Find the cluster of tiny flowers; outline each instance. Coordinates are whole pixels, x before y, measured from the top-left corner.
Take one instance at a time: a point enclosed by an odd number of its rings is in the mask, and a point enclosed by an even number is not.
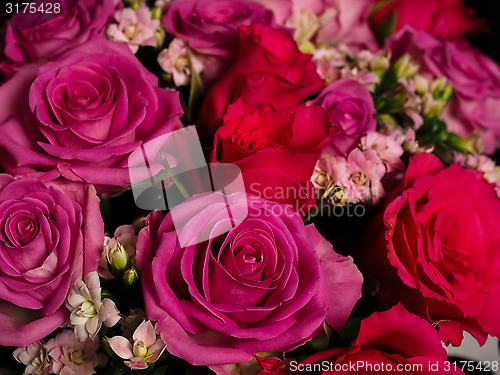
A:
[[[32,344],[25,348],[18,348],[13,353],[15,360],[27,366],[23,374],[46,375],[50,374],[73,375],[89,375],[95,373],[95,368],[98,364],[100,359],[99,348],[99,343],[88,339],[84,342],[79,341],[72,330],[65,329],[45,344],[42,340]]]

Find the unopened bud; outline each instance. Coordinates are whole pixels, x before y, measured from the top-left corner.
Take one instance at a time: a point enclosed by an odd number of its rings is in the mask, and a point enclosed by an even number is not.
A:
[[[131,264],[129,255],[122,244],[118,242],[116,246],[110,250],[107,256],[110,271],[114,276],[118,275],[122,273],[129,268]]]
[[[383,56],[377,56],[371,61],[370,66],[371,70],[375,72],[384,72],[388,70],[390,66],[390,62],[388,57],[381,55]]]
[[[151,9],[152,19],[161,19],[162,15],[162,8],[160,7],[155,7]]]
[[[413,63],[409,55],[405,54],[396,61],[393,67],[395,71],[398,78],[411,78],[417,73],[419,69],[419,65]]]
[[[441,95],[442,100],[446,101],[447,103],[453,94],[454,90],[452,86],[448,85],[449,86],[446,86]]]
[[[133,288],[137,283],[139,279],[139,275],[137,270],[135,267],[131,267],[126,271],[125,272],[123,276],[123,283],[125,287],[129,288]]]
[[[429,91],[430,87],[430,83],[426,78],[422,76],[417,74],[414,78],[415,87],[418,94],[423,95],[427,93]]]
[[[165,40],[166,34],[164,29],[160,24],[160,27],[155,31],[154,36],[157,42],[157,47],[159,47],[163,46]]]
[[[447,85],[447,81],[446,77],[442,76],[434,80],[431,85],[431,92],[434,98],[439,98],[446,87]]]
[[[434,100],[430,95],[426,95],[424,98],[423,105],[423,113],[427,118],[431,118],[438,117],[444,109],[446,105],[445,101],[441,99],[438,99]]]

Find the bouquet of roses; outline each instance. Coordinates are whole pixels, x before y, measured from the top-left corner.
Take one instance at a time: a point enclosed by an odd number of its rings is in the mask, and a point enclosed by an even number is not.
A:
[[[0,373],[10,374],[154,374],[279,374],[302,373],[329,374],[371,373],[460,374],[471,369],[448,361],[445,345],[460,346],[466,330],[483,346],[488,336],[500,337],[500,174],[494,156],[500,141],[500,66],[467,43],[463,34],[488,31],[486,24],[459,0],[34,0],[28,3],[7,2],[0,46],[0,342],[5,359]],[[498,371],[498,361],[483,362],[484,371]]]

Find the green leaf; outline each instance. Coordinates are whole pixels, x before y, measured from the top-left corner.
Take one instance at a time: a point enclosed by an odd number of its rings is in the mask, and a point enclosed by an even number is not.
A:
[[[395,32],[396,28],[397,20],[397,15],[395,11],[394,11],[378,25],[373,28],[373,32],[377,41],[380,45],[384,45],[384,40]]]
[[[190,68],[191,76],[190,96],[189,97],[188,106],[191,120],[196,121],[197,118],[201,109],[202,104],[204,96],[204,91],[203,87],[202,82],[199,75],[196,71],[193,65],[190,50],[186,44],[186,50]]]

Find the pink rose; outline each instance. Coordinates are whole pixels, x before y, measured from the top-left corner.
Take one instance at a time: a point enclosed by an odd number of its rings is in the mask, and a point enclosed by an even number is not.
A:
[[[418,31],[425,31],[434,36],[446,39],[456,39],[461,37],[465,33],[472,32],[485,31],[484,20],[477,19],[474,15],[474,11],[468,8],[464,5],[462,0],[393,0],[388,2],[377,10],[370,19],[371,25],[375,27],[385,21],[394,13],[396,17],[396,32],[402,29],[407,25]],[[385,0],[378,0],[378,3],[383,3]]]
[[[318,22],[317,29],[314,33],[312,39],[318,44],[326,43],[331,44],[337,44],[342,43],[350,45],[356,45],[376,48],[376,43],[370,28],[368,20],[368,14],[372,6],[376,0],[252,0],[260,3],[273,10],[278,24],[281,26],[289,26],[294,17],[305,11],[310,12],[318,18]]]
[[[372,97],[370,93],[366,87],[353,79],[342,79],[329,84],[312,103],[326,109],[330,121],[336,132],[339,127],[343,132],[333,138],[331,143],[341,154],[346,155],[358,145],[361,136],[370,131],[376,130],[375,109]]]
[[[64,304],[68,293],[75,280],[96,269],[104,238],[104,227],[99,208],[99,200],[92,186],[73,182],[44,182],[33,179],[15,179],[5,174],[0,176],[0,329],[0,345],[11,345],[25,347],[51,333],[63,324],[70,314]]]
[[[340,256],[333,251],[331,244],[322,237],[312,225],[304,226],[300,216],[288,207],[257,197],[240,193],[224,196],[219,193],[195,196],[176,207],[164,217],[156,210],[147,219],[147,227],[140,232],[137,247],[137,264],[140,269],[147,316],[152,320],[158,320],[156,329],[167,343],[169,352],[196,365],[210,365],[239,363],[251,360],[254,354],[262,351],[289,350],[309,340],[326,319],[335,329],[342,327],[360,295],[361,275],[350,258]],[[227,219],[228,208],[235,219],[247,213],[246,218],[233,225]],[[213,239],[197,243],[206,233],[212,233]],[[179,221],[185,224],[177,235],[172,217],[178,230]],[[189,245],[183,248],[179,244],[181,240]]]
[[[175,0],[167,4],[162,22],[167,33],[186,42],[190,47],[204,63],[203,75],[209,79],[218,78],[227,69],[238,52],[239,47],[238,32],[238,27],[242,25],[248,26],[256,21],[265,24],[272,24],[274,20],[272,12],[261,5],[243,0]]]
[[[497,271],[500,266],[499,244],[500,240],[500,201],[496,196],[494,185],[486,182],[481,172],[470,169],[465,169],[458,164],[445,168],[435,155],[422,153],[412,158],[401,186],[389,195],[383,218],[376,218],[367,234],[360,256],[361,265],[379,281],[377,296],[382,303],[390,306],[401,301],[410,311],[437,324],[442,338],[445,342],[460,345],[464,329],[472,333],[482,345],[488,333],[494,336],[500,336],[500,323],[497,313],[500,302],[500,276]]]
[[[329,369],[320,373],[324,375],[342,374],[347,375],[352,374],[369,375],[378,373],[387,374],[400,372],[406,374],[433,375],[455,374],[465,375],[462,371],[448,361],[446,351],[442,346],[439,335],[433,327],[424,320],[410,313],[400,304],[387,311],[377,312],[362,321],[358,336],[348,348],[336,348],[314,354],[299,363],[293,361],[288,365],[290,370],[303,370],[313,368],[314,364],[322,364]],[[281,369],[274,374],[289,374]]]
[[[315,65],[311,60],[312,56],[302,53],[290,35],[283,29],[277,29],[258,23],[254,23],[250,27],[241,26],[239,30],[240,42],[240,49],[237,59],[228,72],[218,81],[214,84],[207,94],[198,120],[199,124],[198,129],[206,143],[211,144],[217,128],[222,125],[222,120],[228,106],[241,98],[251,105],[261,107],[265,105],[270,105],[276,109],[286,109],[305,100],[309,96],[319,91],[323,86],[323,82],[317,73]]]
[[[76,2],[75,6],[68,11],[62,9],[61,14],[48,22],[31,27],[13,31],[13,28],[21,27],[26,20],[27,15],[23,13],[18,13],[12,17],[11,26],[7,28],[5,47],[5,55],[15,63],[32,62],[41,59],[52,58],[90,39],[94,35],[102,30],[113,17],[115,9],[113,1],[105,0],[81,0]],[[37,1],[43,5],[61,3],[52,1],[48,2]]]
[[[405,28],[386,41],[386,47],[392,50],[395,58],[405,53],[409,53],[420,66],[420,73],[431,79],[441,76],[445,76],[455,92],[443,115],[449,129],[463,136],[469,135],[475,128],[482,133],[486,153],[493,153],[500,139],[500,66],[477,50],[471,47],[464,40],[454,41],[448,41],[435,38],[425,32],[417,32],[409,28]]]
[[[54,176],[60,175],[72,180],[95,184],[99,194],[130,183],[127,166],[127,157],[143,143],[176,129],[182,111],[177,92],[158,88],[157,78],[146,70],[131,52],[128,46],[108,41],[99,35],[76,48],[55,61],[44,65],[37,70],[30,67],[19,72],[0,88],[0,97],[6,97],[8,102],[16,103],[12,109],[8,108],[0,112],[0,130],[4,135],[0,140],[0,166],[13,175],[34,175],[38,172],[49,172]],[[26,120],[21,119],[24,111]]]

